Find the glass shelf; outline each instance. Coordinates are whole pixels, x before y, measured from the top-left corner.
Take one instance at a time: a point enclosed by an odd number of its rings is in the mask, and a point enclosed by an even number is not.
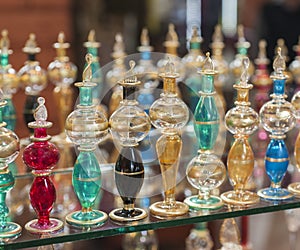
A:
[[[180,226],[202,222],[217,220],[221,220],[227,218],[266,213],[295,208],[300,207],[300,199],[296,198],[290,201],[276,204],[266,201],[262,201],[257,205],[246,208],[239,207],[229,208],[225,206],[219,210],[209,211],[190,212],[188,215],[171,219],[164,220],[153,217],[148,212],[148,217],[142,221],[129,224],[117,224],[109,220],[101,227],[95,228],[77,229],[65,223],[63,231],[57,234],[40,235],[40,236],[29,234],[24,228],[21,235],[17,240],[0,245],[0,249],[16,249],[74,241],[92,239],[117,235],[137,231],[166,228]],[[37,218],[30,205],[28,198],[28,194],[33,178],[30,173],[16,174],[16,183],[14,188],[9,194],[7,198],[7,202],[12,215],[11,220],[19,224],[23,227],[30,219]],[[53,210],[51,216],[64,220],[65,215],[71,211],[80,208],[71,185],[72,168],[63,169],[55,170],[52,176],[57,189],[57,199]],[[101,202],[98,205],[100,209],[108,213],[115,207],[113,195],[103,190]],[[112,164],[106,164],[101,167],[104,180],[112,180],[113,168]],[[159,194],[158,196],[152,199],[163,199]]]

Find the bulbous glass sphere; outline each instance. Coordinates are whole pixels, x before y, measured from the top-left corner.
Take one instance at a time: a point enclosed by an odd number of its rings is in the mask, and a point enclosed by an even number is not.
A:
[[[225,125],[227,129],[227,130],[233,134],[239,134],[250,135],[258,128],[259,122],[259,117],[256,111],[251,108],[252,107],[246,106],[236,106],[228,111],[225,116]]]
[[[189,117],[189,111],[187,106],[181,99],[174,96],[170,96],[162,94],[162,97],[158,99],[154,102],[150,108],[149,115],[152,123],[156,128],[163,129],[181,129],[187,124]]]
[[[108,133],[108,123],[107,119],[104,114],[100,112],[97,109],[89,107],[83,108],[79,108],[75,110],[68,116],[66,120],[65,127],[66,134],[73,143],[77,145],[84,146],[94,146],[104,140]]]
[[[47,70],[48,70],[48,75],[49,79],[54,85],[59,86],[68,86],[71,84],[73,84],[76,78],[77,71],[77,67],[71,62],[67,60],[69,59],[66,56],[65,60],[56,60],[50,63]]]
[[[120,107],[112,114],[109,120],[112,135],[114,139],[115,139],[123,145],[126,145],[130,146],[135,145],[140,141],[144,139],[149,132],[151,128],[151,123],[149,117],[143,109],[137,106],[138,102],[133,100],[123,100]]]
[[[25,88],[25,93],[31,94],[35,94],[40,92],[41,91],[46,88],[47,84],[47,75],[45,70],[40,67],[39,62],[35,61],[28,61],[20,70],[18,73],[19,78],[21,87]]]
[[[204,193],[206,193],[220,186],[224,182],[226,175],[226,169],[224,163],[215,155],[211,153],[207,152],[201,152],[190,161],[187,167],[186,172],[187,179],[192,186],[197,189]]]
[[[6,128],[2,127],[0,127],[0,170],[2,166],[1,162],[2,163],[6,164],[10,163],[15,160],[19,153],[20,147],[19,143],[19,139],[16,134],[12,131]]]
[[[0,87],[5,95],[10,95],[14,94],[17,90],[19,85],[19,80],[17,76],[16,71],[8,65],[8,66],[1,68],[0,69]]]
[[[259,113],[260,119],[260,121],[265,130],[273,134],[280,135],[284,134],[291,130],[295,125],[296,119],[294,113],[295,115],[295,109],[291,103],[287,101],[282,98],[276,98],[275,96],[275,98],[268,102],[264,104],[261,108]]]
[[[295,109],[295,114],[294,114],[296,118],[296,119],[300,119],[300,91],[296,92],[298,93],[295,93],[291,100],[291,102]]]

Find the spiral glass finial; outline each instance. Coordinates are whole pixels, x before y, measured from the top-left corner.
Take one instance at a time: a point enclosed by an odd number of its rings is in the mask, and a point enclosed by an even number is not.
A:
[[[39,97],[37,101],[38,101],[38,105],[39,104],[34,113],[34,117],[36,121],[36,122],[41,123],[45,122],[47,119],[48,113],[47,115],[47,110],[44,104],[45,104],[45,99],[43,97]]]
[[[84,70],[82,75],[83,81],[84,82],[91,82],[92,76],[92,70],[91,66],[93,59],[93,58],[92,54],[88,53],[85,58],[86,60],[87,65],[86,66]]]
[[[248,81],[249,77],[248,71],[250,63],[250,61],[248,57],[244,57],[242,60],[243,70],[243,72],[242,72],[240,81],[241,85],[246,85]]]
[[[206,58],[203,63],[202,69],[202,73],[208,75],[212,75],[216,73],[215,69],[214,68],[214,64],[210,56],[210,54],[208,51],[206,54]]]

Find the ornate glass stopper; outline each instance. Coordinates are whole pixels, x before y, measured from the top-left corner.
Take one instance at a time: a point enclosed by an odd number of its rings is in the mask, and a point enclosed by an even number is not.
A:
[[[14,105],[12,101],[12,96],[17,90],[19,86],[19,80],[15,70],[9,62],[9,55],[14,52],[10,49],[10,41],[8,35],[8,31],[4,29],[1,33],[2,36],[0,40],[0,87],[3,92],[4,98],[7,102],[7,105],[2,109],[3,115],[3,119],[7,124],[7,128],[13,130],[15,129],[16,121],[16,110]]]
[[[285,86],[286,76],[284,72],[286,67],[285,61],[281,53],[281,49],[278,47],[277,55],[273,63],[274,72],[271,76],[273,80],[273,89],[272,100],[264,104],[260,110],[259,114],[260,118],[260,122],[266,131],[270,133],[270,138],[271,140],[266,151],[265,164],[266,171],[268,176],[271,181],[271,186],[267,188],[258,191],[258,194],[261,198],[273,201],[284,200],[292,198],[293,196],[289,191],[281,187],[281,182],[287,170],[289,162],[289,157],[288,150],[284,142],[285,134],[295,126],[296,119],[295,118],[295,109],[291,103],[285,100]]]
[[[168,63],[165,66],[165,72],[159,75],[163,78],[163,88],[164,92],[162,93],[160,98],[155,101],[150,108],[149,114],[153,126],[161,130],[162,135],[158,140],[156,144],[156,150],[158,157],[163,181],[164,193],[164,201],[156,202],[150,206],[150,210],[153,215],[159,217],[171,217],[183,215],[188,212],[188,206],[182,202],[176,201],[175,196],[176,182],[176,178],[178,170],[182,145],[182,140],[180,134],[180,130],[187,124],[189,117],[189,112],[185,103],[177,97],[176,86],[176,78],[180,75],[176,72],[174,62],[169,59]]]
[[[93,209],[95,202],[100,191],[102,182],[101,177],[101,171],[100,166],[95,154],[95,150],[98,144],[104,141],[108,133],[108,122],[105,115],[99,111],[93,103],[92,90],[96,84],[91,81],[93,72],[91,66],[94,57],[90,54],[86,54],[86,67],[84,70],[82,75],[83,81],[74,84],[79,88],[79,103],[74,111],[67,117],[65,125],[66,133],[67,137],[76,145],[78,146],[79,153],[74,166],[72,180],[74,190],[80,202],[82,209],[71,213],[66,216],[66,221],[71,225],[79,227],[90,227],[101,226],[107,219],[107,214],[99,210]]]
[[[40,53],[41,49],[37,46],[36,37],[34,33],[30,33],[28,38],[22,51],[28,55],[27,60],[22,68],[19,70],[18,75],[20,80],[20,84],[23,89],[24,87],[26,97],[25,106],[24,105],[23,115],[25,122],[28,123],[34,121],[33,113],[37,106],[37,100],[41,91],[45,89],[47,85],[47,72],[41,67],[39,63],[36,59],[36,54]],[[33,129],[29,129],[32,134]]]
[[[53,46],[56,51],[56,56],[54,60],[49,64],[47,69],[48,73],[49,81],[53,83],[55,87],[53,91],[54,100],[58,111],[59,117],[59,126],[61,133],[61,138],[55,138],[62,144],[65,140],[64,127],[65,121],[67,117],[70,113],[74,104],[73,95],[74,95],[73,90],[70,85],[74,83],[77,73],[77,68],[75,64],[70,61],[66,50],[70,47],[69,43],[65,42],[65,35],[63,31],[58,34],[57,42],[54,43]]]
[[[235,103],[236,106],[228,111],[225,116],[225,123],[226,127],[234,136],[235,140],[229,152],[227,162],[227,168],[230,181],[234,188],[234,191],[229,191],[222,194],[221,198],[227,203],[235,205],[249,205],[259,202],[259,198],[256,194],[246,190],[246,185],[253,171],[254,165],[254,155],[248,140],[249,136],[258,128],[259,120],[258,114],[250,107],[249,96],[249,91],[252,87],[252,85],[248,83],[249,76],[248,71],[249,63],[249,59],[246,57],[242,60],[244,69],[240,79],[240,83],[233,86],[237,91],[237,99]]]
[[[5,128],[6,124],[3,120],[2,115],[2,111],[7,102],[3,98],[3,93],[0,88],[0,199],[0,242],[5,242],[9,240],[15,239],[20,236],[22,230],[21,226],[15,223],[8,220],[9,210],[5,202],[7,193],[13,188],[15,181],[14,177],[7,165],[11,163],[15,160],[19,153],[19,139],[15,133],[9,129]]]
[[[45,99],[42,97],[38,97],[38,106],[35,110],[34,117],[35,121],[29,123],[28,126],[34,129],[34,135],[31,137],[32,143],[25,147],[23,154],[23,161],[31,169],[34,176],[34,180],[29,193],[31,204],[38,216],[38,219],[31,220],[24,226],[28,231],[35,234],[39,234],[59,231],[63,226],[63,222],[57,219],[51,218],[49,216],[56,198],[56,190],[50,178],[50,175],[52,170],[59,160],[60,155],[57,147],[49,141],[52,137],[47,134],[46,130],[52,126],[51,122],[47,121],[47,110],[45,106]]]
[[[214,76],[216,73],[213,63],[208,52],[201,71],[200,72],[202,76],[202,87],[199,92],[200,98],[195,110],[194,115],[195,122],[194,127],[198,141],[199,148],[198,153],[187,165],[186,173],[187,179],[194,188],[198,189],[198,195],[187,197],[184,202],[189,206],[191,210],[208,209],[217,209],[224,205],[219,197],[210,195],[210,191],[220,186],[224,181],[226,174],[225,166],[221,160],[212,152],[219,132],[219,115],[214,96],[215,93],[214,88]]]
[[[112,220],[124,222],[144,219],[148,214],[142,209],[133,207],[135,200],[142,186],[144,178],[144,167],[140,153],[136,147],[145,138],[149,132],[151,127],[150,119],[144,110],[138,106],[138,103],[135,98],[135,93],[136,89],[141,83],[134,73],[135,62],[130,60],[130,70],[125,75],[125,79],[119,82],[123,89],[123,98],[118,109],[112,114],[109,120],[112,135],[115,142],[121,145],[121,150],[115,165],[115,182],[119,193],[123,201],[124,207],[112,210],[109,215]]]

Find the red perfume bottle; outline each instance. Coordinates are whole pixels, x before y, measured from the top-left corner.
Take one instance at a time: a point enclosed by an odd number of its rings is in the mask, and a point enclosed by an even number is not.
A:
[[[59,160],[59,151],[57,147],[49,141],[51,137],[47,133],[47,128],[51,128],[52,123],[47,120],[47,110],[45,106],[45,99],[42,97],[38,97],[38,106],[34,113],[34,117],[35,121],[28,123],[28,127],[34,129],[34,134],[31,138],[32,143],[25,148],[23,154],[23,161],[31,169],[34,176],[34,180],[31,187],[29,195],[31,204],[39,218],[30,221],[24,226],[30,233],[46,233],[59,231],[63,226],[63,221],[48,217],[51,211],[56,198],[56,190],[50,178],[50,175],[52,170]]]

